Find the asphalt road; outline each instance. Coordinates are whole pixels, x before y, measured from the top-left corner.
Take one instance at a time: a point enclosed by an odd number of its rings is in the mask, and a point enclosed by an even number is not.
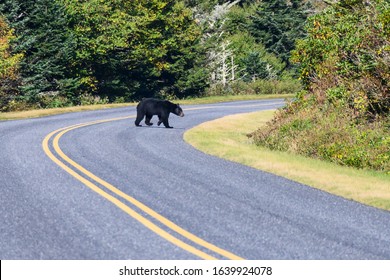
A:
[[[267,100],[193,106],[182,106],[185,114],[183,119],[171,114],[170,123],[175,129],[160,127],[134,127],[135,107],[68,114],[28,120],[0,122],[0,259],[237,259],[390,259],[390,213],[337,197],[274,175],[206,155],[183,142],[183,133],[197,124],[227,115],[275,108],[282,105],[282,100]]]

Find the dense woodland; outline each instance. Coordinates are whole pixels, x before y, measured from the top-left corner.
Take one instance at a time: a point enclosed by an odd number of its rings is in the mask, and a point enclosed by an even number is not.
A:
[[[390,119],[389,115],[390,99],[389,91],[390,75],[390,5],[388,0],[233,0],[229,1],[207,0],[28,0],[0,0],[0,111],[8,111],[102,103],[135,101],[145,97],[176,99],[209,95],[285,93],[297,93],[295,101],[279,112],[269,126],[251,134],[257,144],[280,150],[295,152],[361,168],[371,168],[390,172]]]
[[[131,0],[0,0],[1,65],[0,107],[2,111],[36,107],[41,108],[96,103],[132,101],[151,96],[175,98],[181,98],[212,94],[238,93],[240,86],[250,93],[258,93],[268,85],[268,92],[273,93],[272,85],[280,92],[292,92],[299,89],[299,83],[294,78],[295,70],[289,59],[296,39],[304,37],[303,25],[308,15],[314,12],[306,2],[297,0],[247,1],[217,1]],[[247,86],[261,80],[257,85]]]

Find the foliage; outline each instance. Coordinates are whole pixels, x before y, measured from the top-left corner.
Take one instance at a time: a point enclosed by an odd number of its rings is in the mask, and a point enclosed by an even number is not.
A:
[[[259,79],[269,79],[269,80],[282,78],[285,65],[278,57],[273,54],[268,52],[262,44],[256,43],[255,39],[246,32],[242,31],[230,36],[231,45],[234,50],[235,60],[238,66],[237,76],[245,81],[250,82]]]
[[[284,82],[292,76],[290,70],[286,71],[286,59],[263,42],[257,31],[260,13],[267,5],[264,1],[224,0],[155,0],[151,1],[141,0],[128,1],[124,0],[3,0],[0,4],[0,12],[13,34],[7,40],[7,59],[13,58],[17,78],[12,80],[2,79],[2,96],[11,105],[6,108],[2,105],[1,110],[14,110],[29,107],[38,108],[139,100],[143,97],[181,98],[204,95],[218,89],[222,83],[223,93],[229,93],[238,84],[247,92],[270,92],[258,89],[260,84],[270,85],[275,82],[261,82],[263,80]],[[289,19],[300,16],[299,8],[295,14],[290,8],[296,4],[293,0],[285,13]],[[292,42],[299,29],[295,26],[287,33]]]
[[[280,150],[285,150],[331,161],[344,165],[390,172],[390,120],[389,116],[390,100],[389,89],[390,75],[390,53],[388,20],[390,6],[388,1],[380,0],[367,1],[363,0],[340,0],[322,12],[310,18],[307,24],[308,38],[299,41],[293,55],[293,59],[300,66],[300,73],[305,89],[298,94],[296,100],[280,111],[273,121],[264,128],[252,133],[256,143]]]
[[[72,67],[68,67],[74,62],[75,43],[69,31],[66,27],[66,16],[63,8],[56,3],[56,1],[44,0],[32,1],[6,0],[1,9],[8,19],[11,25],[15,30],[16,37],[14,43],[14,48],[15,52],[24,53],[23,59],[20,62],[21,84],[20,88],[23,99],[30,103],[34,103],[40,106],[46,107],[44,100],[59,96],[65,100],[71,99],[64,104],[70,104],[76,93],[73,93],[77,79],[71,73]]]
[[[369,117],[374,118],[388,113],[390,106],[390,66],[389,17],[390,5],[388,1],[382,0],[377,0],[369,2],[364,0],[342,0],[328,9],[323,13],[313,16],[309,21],[307,25],[309,36],[304,40],[299,41],[293,56],[294,61],[300,64],[301,79],[306,87],[315,97],[318,103],[323,104],[327,102],[335,105],[346,106],[352,108],[356,117]]]
[[[389,172],[390,170],[390,134],[384,120],[373,123],[369,125],[357,124],[351,120],[351,114],[340,108],[333,108],[325,112],[318,108],[306,108],[292,114],[287,111],[280,111],[275,119],[267,126],[252,133],[255,142],[273,149],[287,151],[325,160],[334,162],[338,164],[360,168],[374,169]]]
[[[264,45],[268,51],[273,53],[279,57],[286,65],[288,68],[290,65],[289,61],[290,53],[294,48],[296,39],[305,37],[304,27],[305,21],[308,15],[308,6],[307,2],[300,0],[266,0],[261,1],[256,12],[253,16],[253,19],[248,26],[248,29],[253,37]]]
[[[210,87],[207,91],[207,96],[239,95],[267,95],[288,94],[292,95],[301,90],[301,84],[296,80],[289,79],[285,80],[275,80],[260,79],[250,82],[246,82],[241,80],[230,84],[228,88],[218,85],[214,87]]]
[[[22,56],[21,54],[11,54],[10,41],[14,39],[13,31],[8,25],[2,17],[0,17],[0,111],[5,111],[9,109],[9,104],[15,97],[18,93],[16,89],[16,85],[19,79],[19,63]]]
[[[195,13],[196,18],[203,28],[203,38],[202,43],[207,51],[207,61],[205,64],[210,73],[210,79],[211,91],[217,91],[221,88],[229,94],[229,88],[238,81],[253,82],[258,79],[275,80],[280,79],[285,73],[286,64],[282,62],[281,58],[267,51],[263,44],[258,40],[248,31],[253,23],[253,19],[261,4],[261,1],[228,1],[216,5],[212,8],[202,8],[202,6],[196,6]]]
[[[12,46],[15,53],[24,53],[23,58],[20,62],[21,84],[15,88],[22,93],[18,102],[24,101],[43,107],[53,107],[82,104],[87,100],[102,102],[121,100],[125,101],[153,95],[164,94],[181,97],[188,95],[199,95],[207,85],[206,79],[207,74],[201,64],[202,50],[197,42],[200,37],[200,30],[192,18],[192,12],[180,1],[157,0],[153,1],[139,0],[135,1],[113,0],[108,1],[92,0],[83,1],[73,0],[31,0],[25,1],[15,0],[6,0],[0,6],[0,12],[4,14],[15,32],[15,36]]]
[[[116,98],[134,99],[143,96],[157,95],[159,91],[170,91],[174,94],[180,95],[191,87],[191,83],[177,87],[175,82],[191,75],[190,70],[194,65],[193,46],[199,38],[200,33],[191,17],[191,11],[184,7],[182,3],[175,1],[147,1],[143,0],[131,1],[106,1],[92,0],[81,2],[74,0],[62,0],[71,18],[71,28],[75,31],[79,47],[77,53],[79,73],[89,90],[108,97],[112,101]]]

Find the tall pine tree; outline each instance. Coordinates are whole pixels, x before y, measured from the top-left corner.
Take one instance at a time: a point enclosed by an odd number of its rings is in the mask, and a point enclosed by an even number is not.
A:
[[[7,17],[10,24],[15,30],[16,36],[14,51],[23,53],[24,57],[20,64],[20,68],[22,80],[21,89],[24,99],[39,106],[59,106],[73,103],[76,96],[77,79],[72,75],[72,64],[75,58],[75,53],[76,45],[72,35],[67,26],[67,20],[63,7],[53,0],[5,0],[4,4],[0,6],[0,11]],[[49,104],[54,100],[62,100],[62,104]]]
[[[294,49],[296,40],[305,37],[304,25],[308,15],[308,7],[306,1],[298,0],[263,0],[260,4],[257,13],[253,16],[253,20],[249,26],[250,33],[255,37],[258,42],[264,44],[267,50],[275,54],[289,67],[290,52]]]
[[[9,106],[10,102],[15,99],[19,92],[17,88],[19,80],[19,71],[18,71],[20,59],[22,58],[22,54],[11,54],[11,49],[10,43],[14,38],[13,31],[8,25],[4,18],[0,16],[0,111],[5,111],[10,109]]]

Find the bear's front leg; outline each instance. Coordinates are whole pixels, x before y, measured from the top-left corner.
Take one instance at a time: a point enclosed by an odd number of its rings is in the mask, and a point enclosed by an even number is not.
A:
[[[169,112],[167,113],[165,113],[161,114],[161,116],[160,123],[162,120],[162,122],[166,128],[174,128],[170,126],[168,120],[169,116]]]
[[[174,128],[170,126],[168,122],[168,120],[163,120],[164,126],[167,128]]]
[[[152,115],[146,115],[145,122],[145,124],[149,126],[153,125],[153,123],[150,123],[150,121],[152,117]]]

